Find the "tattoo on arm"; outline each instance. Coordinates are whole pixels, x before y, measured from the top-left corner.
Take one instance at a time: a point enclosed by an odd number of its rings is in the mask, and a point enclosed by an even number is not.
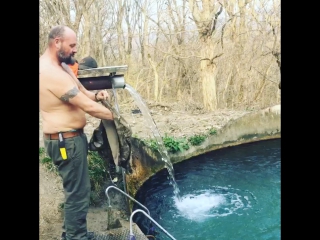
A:
[[[65,102],[69,102],[69,98],[70,99],[74,97],[79,93],[79,89],[76,87],[73,88],[60,97],[60,101],[61,100]]]

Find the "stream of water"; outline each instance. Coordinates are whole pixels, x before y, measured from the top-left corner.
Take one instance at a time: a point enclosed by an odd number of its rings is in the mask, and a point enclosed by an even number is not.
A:
[[[156,140],[158,146],[158,150],[161,156],[161,160],[164,161],[166,169],[168,170],[170,183],[173,187],[173,191],[177,199],[180,200],[180,191],[176,182],[174,175],[174,171],[173,166],[170,160],[168,153],[158,129],[152,117],[148,108],[138,92],[134,91],[136,90],[128,84],[126,84],[125,88],[131,95],[133,97],[136,104],[139,108],[146,122],[149,127],[151,132]]]

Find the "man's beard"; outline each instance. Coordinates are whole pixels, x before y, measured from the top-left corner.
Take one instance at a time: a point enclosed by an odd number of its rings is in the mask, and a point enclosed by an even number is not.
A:
[[[74,64],[75,60],[73,57],[74,54],[70,54],[68,57],[64,52],[62,48],[61,50],[58,51],[58,60],[61,62],[59,63],[63,62],[67,64]]]

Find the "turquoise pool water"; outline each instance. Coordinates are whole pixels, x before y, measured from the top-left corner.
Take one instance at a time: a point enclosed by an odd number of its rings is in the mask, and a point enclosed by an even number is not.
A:
[[[165,168],[147,181],[138,192],[135,198],[149,209],[152,218],[174,237],[178,240],[188,239],[215,240],[213,239],[226,240],[238,239],[245,240],[277,240],[281,238],[280,230],[281,226],[280,210],[281,198],[281,139],[275,139],[256,142],[217,150],[207,154],[196,157],[174,165],[175,176],[180,192],[181,202],[173,195],[173,187],[169,184],[168,173]],[[136,213],[133,219],[146,234],[148,234],[148,220],[142,213]],[[157,232],[156,239],[162,240],[170,238],[155,226]],[[142,207],[135,205],[134,210]]]

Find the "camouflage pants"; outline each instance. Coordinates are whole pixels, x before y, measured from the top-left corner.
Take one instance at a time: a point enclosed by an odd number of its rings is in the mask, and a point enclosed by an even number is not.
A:
[[[89,206],[91,188],[88,170],[87,153],[88,155],[88,142],[85,134],[83,132],[81,135],[74,137],[65,139],[65,145],[68,158],[65,160],[62,159],[58,145],[58,140],[51,140],[45,139],[44,143],[47,153],[57,167],[59,174],[62,178],[65,197],[64,210],[64,215],[65,215],[63,227],[66,233],[66,240],[87,240],[87,223],[86,219]]]

